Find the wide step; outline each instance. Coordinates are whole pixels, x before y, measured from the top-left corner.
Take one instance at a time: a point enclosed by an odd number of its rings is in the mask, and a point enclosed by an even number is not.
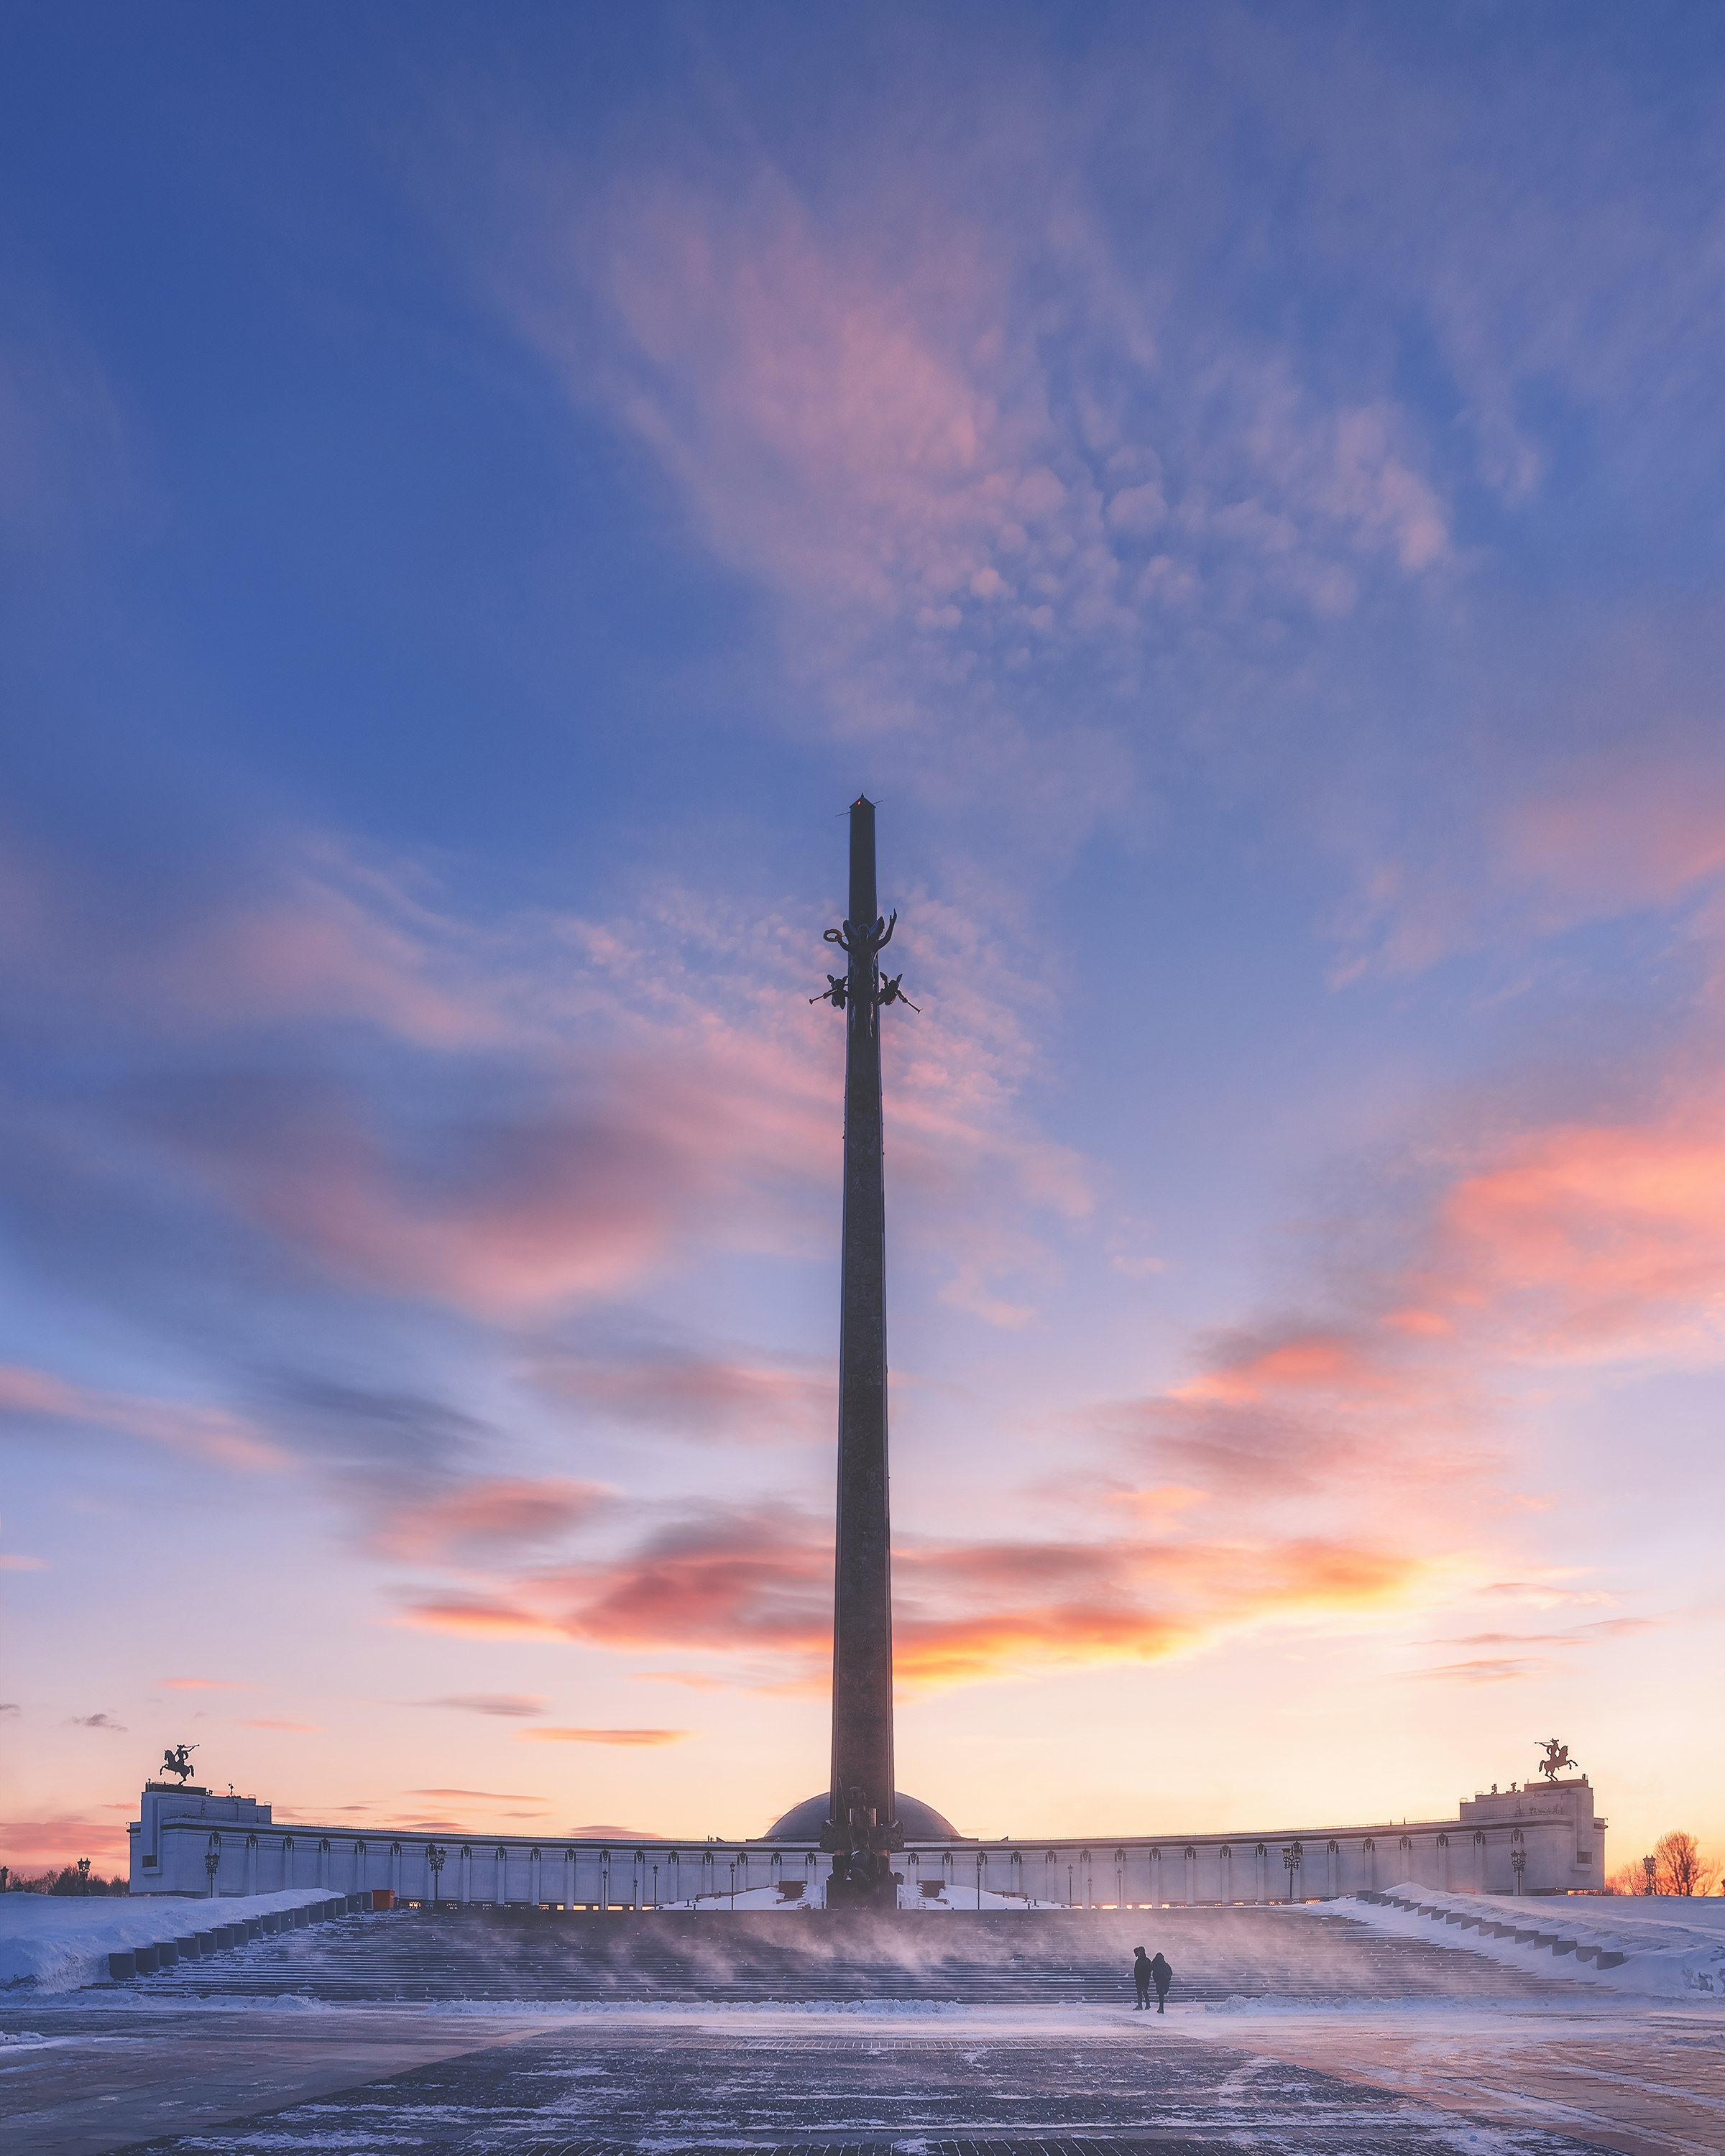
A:
[[[1549,1996],[1560,1984],[1427,1940],[1376,1936],[1345,1920],[1304,1911],[1234,1907],[1132,1912],[870,1916],[552,1912],[498,1909],[366,1915],[271,1938],[136,1983],[152,1996],[307,1996],[332,2002],[516,1999],[548,2003],[943,2001],[983,2005],[1130,2002],[1132,1947],[1139,1943],[1165,1953],[1176,1969],[1176,1998],[1186,2001],[1277,1995],[1296,1999]]]

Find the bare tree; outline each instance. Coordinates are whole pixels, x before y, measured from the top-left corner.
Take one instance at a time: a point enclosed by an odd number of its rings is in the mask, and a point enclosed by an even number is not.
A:
[[[1604,1884],[1609,1892],[1621,1896],[1642,1896],[1648,1892],[1642,1859],[1635,1858],[1620,1866],[1608,1876]]]
[[[1655,1847],[1656,1891],[1664,1895],[1687,1897],[1710,1895],[1718,1882],[1719,1866],[1717,1861],[1703,1856],[1695,1836],[1686,1832],[1675,1830],[1662,1836]]]

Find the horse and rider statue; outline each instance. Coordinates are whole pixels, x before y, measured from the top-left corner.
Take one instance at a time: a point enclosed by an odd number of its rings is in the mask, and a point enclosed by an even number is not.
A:
[[[1579,1763],[1572,1759],[1568,1746],[1555,1738],[1543,1741],[1541,1748],[1544,1754],[1539,1768],[1549,1783],[1555,1783],[1561,1773],[1567,1769],[1578,1773],[1581,1772]]]
[[[165,1750],[162,1769],[163,1775],[173,1774],[178,1777],[182,1786],[189,1780],[193,1769],[190,1754],[199,1747],[182,1743],[176,1747]]]

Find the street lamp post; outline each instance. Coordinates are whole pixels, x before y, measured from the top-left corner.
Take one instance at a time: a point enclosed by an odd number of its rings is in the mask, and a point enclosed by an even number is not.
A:
[[[1301,1870],[1303,1860],[1303,1850],[1301,1843],[1297,1840],[1282,1847],[1281,1858],[1288,1875],[1288,1901],[1291,1903],[1295,1897],[1295,1886],[1296,1876]]]
[[[86,1857],[78,1861],[76,1867],[80,1881],[80,1893],[88,1895],[91,1863],[90,1859]]]
[[[446,1851],[443,1847],[434,1843],[427,1846],[427,1861],[432,1884],[432,1902],[434,1909],[440,1901],[440,1877],[446,1859]]]
[[[208,1884],[208,1893],[212,1898],[217,1895],[217,1876],[220,1859],[218,1849],[212,1847],[207,1851],[204,1861]]]
[[[1649,1854],[1641,1860],[1645,1880],[1645,1894],[1650,1897],[1656,1894],[1656,1857]]]
[[[1511,1863],[1514,1876],[1514,1893],[1518,1896],[1522,1892],[1522,1876],[1527,1861],[1525,1848],[1518,1845],[1511,1849]]]

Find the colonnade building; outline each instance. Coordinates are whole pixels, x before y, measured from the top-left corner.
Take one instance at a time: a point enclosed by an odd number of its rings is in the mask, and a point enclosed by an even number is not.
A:
[[[1238,1831],[984,1841],[959,1835],[931,1806],[900,1796],[907,1846],[894,1856],[901,1907],[1106,1908],[1322,1900],[1409,1883],[1445,1892],[1548,1895],[1598,1889],[1604,1884],[1605,1826],[1585,1776],[1462,1799],[1453,1819]],[[303,1887],[341,1893],[388,1890],[398,1902],[588,1911],[822,1906],[832,1861],[818,1843],[824,1797],[797,1807],[761,1837],[719,1840],[410,1831],[274,1821],[270,1804],[196,1787],[148,1783],[130,1833],[133,1895],[241,1896]]]

